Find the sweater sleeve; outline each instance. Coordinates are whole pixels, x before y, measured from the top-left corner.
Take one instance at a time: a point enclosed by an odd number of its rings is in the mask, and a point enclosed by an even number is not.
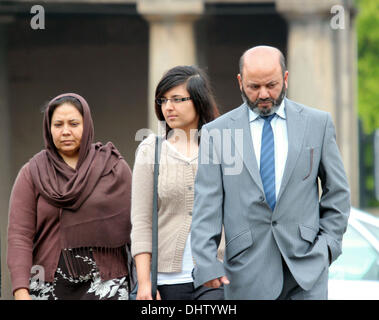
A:
[[[133,170],[132,183],[132,192],[131,215],[132,226],[131,239],[131,251],[133,257],[140,253],[151,253],[152,249],[152,217],[153,195],[153,182],[154,178],[153,174],[154,168],[154,145],[155,147],[154,137],[150,136],[139,145],[136,156]]]
[[[33,260],[33,241],[36,230],[36,198],[28,164],[26,164],[20,170],[14,184],[11,194],[9,208],[8,237],[7,262],[10,273],[12,285],[12,290],[13,294],[17,289],[24,288],[29,289],[29,282]]]

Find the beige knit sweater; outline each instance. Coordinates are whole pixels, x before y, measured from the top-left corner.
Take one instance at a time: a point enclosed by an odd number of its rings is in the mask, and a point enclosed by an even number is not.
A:
[[[182,267],[182,258],[192,219],[192,210],[194,199],[194,182],[197,169],[197,156],[191,159],[184,157],[165,141],[162,144],[158,183],[158,272],[180,272]],[[131,240],[132,244],[131,248],[133,256],[142,253],[152,253],[152,212],[153,192],[155,137],[152,133],[138,147],[133,171],[131,213],[132,225]],[[218,257],[223,257],[224,239],[220,245]]]

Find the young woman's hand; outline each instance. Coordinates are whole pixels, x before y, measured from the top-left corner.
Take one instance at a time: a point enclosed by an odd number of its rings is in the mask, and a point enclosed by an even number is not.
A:
[[[136,300],[154,300],[152,299],[151,290],[151,282],[148,282],[144,283],[139,283],[138,285],[138,289],[137,293]],[[157,300],[161,300],[160,294],[158,290],[157,291]]]
[[[150,269],[151,259],[151,253],[140,253],[133,258],[135,258],[137,274],[138,285],[138,289],[137,293],[136,300],[152,300],[151,289]],[[157,289],[157,300],[161,300],[160,294]]]

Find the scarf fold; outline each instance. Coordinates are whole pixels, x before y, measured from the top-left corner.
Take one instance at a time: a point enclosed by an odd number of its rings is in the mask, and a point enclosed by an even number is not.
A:
[[[45,111],[43,121],[45,148],[30,160],[30,170],[34,185],[42,197],[52,205],[60,209],[60,231],[61,249],[88,247],[111,248],[118,248],[130,242],[130,232],[131,228],[130,215],[131,170],[119,152],[111,142],[104,145],[100,143],[92,143],[94,135],[93,123],[89,107],[85,99],[75,93],[66,93],[58,96],[51,100]],[[54,101],[65,96],[69,96],[77,98],[83,106],[83,132],[76,169],[69,167],[60,156],[53,142],[50,129],[49,109]]]

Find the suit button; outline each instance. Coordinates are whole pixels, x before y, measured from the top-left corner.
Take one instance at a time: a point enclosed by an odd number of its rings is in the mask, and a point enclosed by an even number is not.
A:
[[[259,199],[259,201],[264,202],[265,200],[266,199],[262,196],[260,196]]]
[[[272,226],[276,227],[275,226],[277,225],[277,221],[272,221]]]
[[[190,210],[189,215],[192,216],[192,211],[191,212]]]

